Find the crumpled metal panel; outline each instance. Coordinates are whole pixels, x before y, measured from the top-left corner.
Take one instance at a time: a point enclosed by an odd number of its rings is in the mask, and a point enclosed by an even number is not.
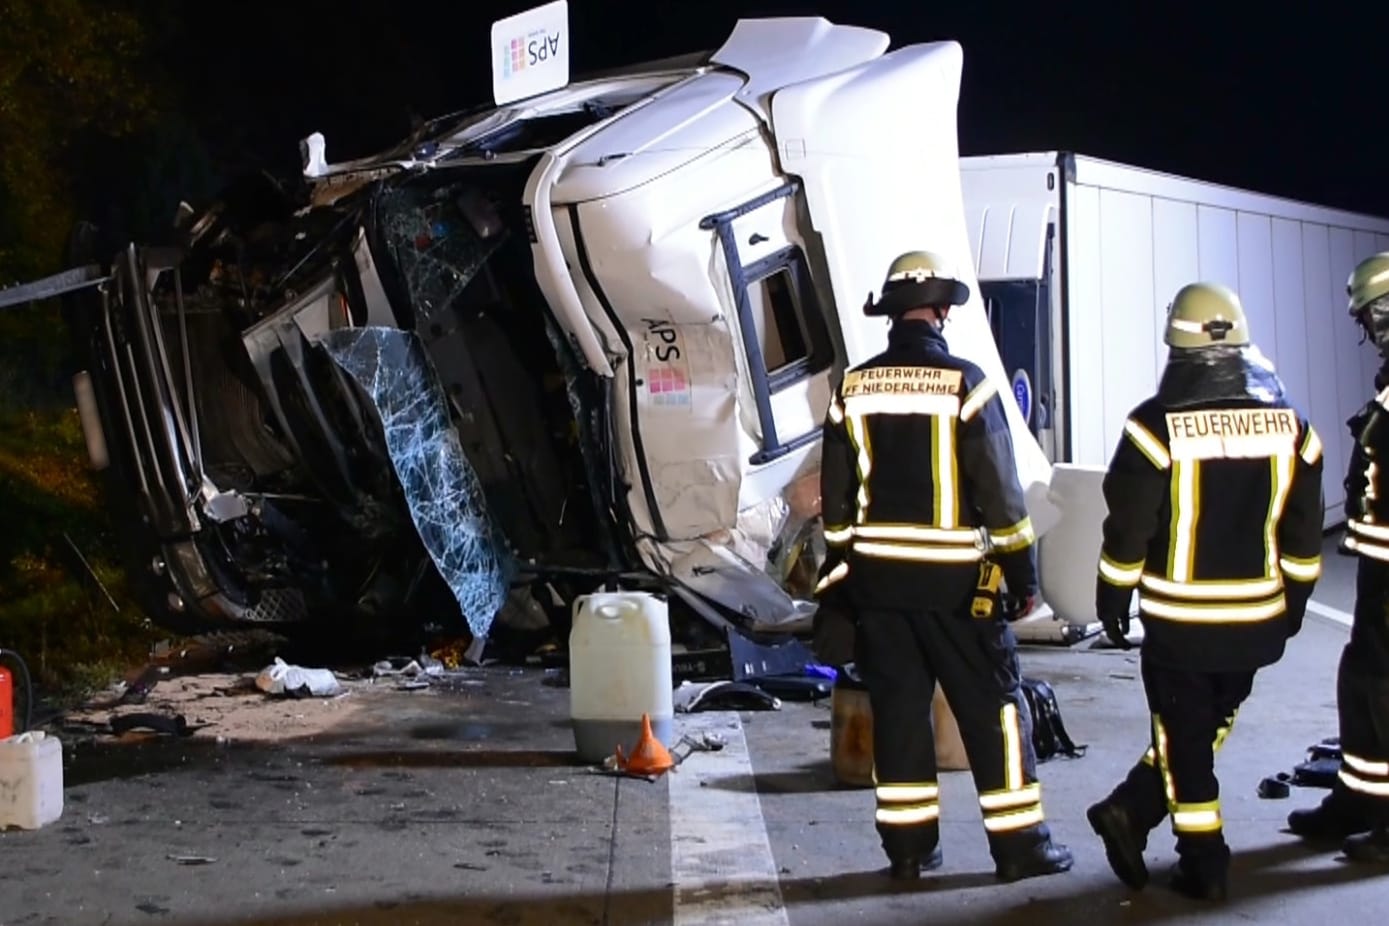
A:
[[[445,394],[416,334],[383,326],[334,330],[319,340],[334,361],[358,383],[373,402],[382,424],[388,452],[421,540],[454,595],[474,636],[485,636],[505,600],[512,565],[503,538],[488,515],[481,483],[464,453],[449,418]]]

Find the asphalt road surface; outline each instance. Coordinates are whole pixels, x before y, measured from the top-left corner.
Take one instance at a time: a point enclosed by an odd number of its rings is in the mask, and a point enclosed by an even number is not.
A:
[[[0,926],[411,924],[728,923],[743,926],[861,923],[1000,924],[1210,922],[1381,922],[1389,871],[1347,863],[1334,848],[1310,849],[1281,829],[1289,809],[1313,804],[1324,792],[1295,788],[1287,800],[1260,799],[1258,782],[1300,762],[1308,746],[1335,731],[1334,672],[1352,601],[1350,563],[1330,556],[1313,612],[1283,661],[1260,676],[1218,763],[1227,836],[1236,854],[1229,902],[1215,907],[1177,897],[1162,886],[1174,853],[1167,828],[1155,831],[1147,854],[1155,881],[1139,894],[1117,883],[1084,819],[1085,806],[1106,794],[1146,745],[1147,717],[1134,654],[1078,645],[1025,649],[1024,672],[1053,683],[1073,739],[1089,747],[1082,759],[1055,758],[1041,766],[1044,805],[1056,837],[1074,849],[1077,864],[1065,875],[997,885],[968,773],[945,773],[942,784],[944,866],[908,889],[892,885],[873,828],[871,791],[837,787],[829,770],[829,703],[785,703],[779,711],[681,715],[681,732],[718,734],[721,751],[693,753],[676,772],[655,782],[610,777],[577,762],[567,721],[568,693],[536,671],[476,669],[424,690],[402,691],[390,684],[356,684],[339,700],[272,701],[253,691],[175,680],[160,684],[143,710],[177,710],[210,723],[185,739],[156,734],[96,737],[65,733],[65,814],[43,830],[0,832]]]

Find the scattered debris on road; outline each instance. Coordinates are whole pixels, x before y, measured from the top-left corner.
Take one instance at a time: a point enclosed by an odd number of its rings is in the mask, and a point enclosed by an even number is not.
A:
[[[262,691],[271,695],[285,695],[293,697],[331,697],[341,693],[342,689],[331,669],[309,668],[288,664],[277,655],[272,664],[263,669],[256,679],[256,685]]]
[[[181,865],[191,866],[212,864],[216,862],[216,858],[198,855],[188,855],[168,854],[167,859]]]

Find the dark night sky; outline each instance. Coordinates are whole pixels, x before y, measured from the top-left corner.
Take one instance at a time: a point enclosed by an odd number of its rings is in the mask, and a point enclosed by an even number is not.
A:
[[[718,46],[739,15],[822,15],[832,20],[885,29],[896,44],[951,38],[965,47],[965,75],[960,110],[960,142],[964,154],[1060,148],[1360,211],[1389,215],[1389,55],[1372,51],[1389,39],[1389,3],[1298,4],[1313,13],[1280,16],[1270,4],[1170,2],[1159,12],[1136,12],[1133,5],[1050,2],[923,4],[873,0],[809,3],[645,0],[570,0],[574,72]],[[186,75],[186,91],[216,114],[204,130],[221,157],[236,151],[296,162],[298,139],[316,129],[326,133],[330,160],[354,158],[393,142],[407,131],[410,112],[431,116],[485,102],[490,92],[489,27],[492,20],[537,5],[538,0],[440,5],[364,0],[269,2],[250,0],[237,5],[189,4],[193,41],[169,64]],[[1217,8],[1248,8],[1248,13],[1211,11]]]

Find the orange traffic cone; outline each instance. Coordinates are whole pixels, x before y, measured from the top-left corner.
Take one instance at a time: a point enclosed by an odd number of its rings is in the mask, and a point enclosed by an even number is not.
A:
[[[630,774],[644,776],[657,776],[669,770],[676,764],[669,751],[653,734],[649,714],[642,713],[642,732],[630,758],[625,756],[621,744],[616,749],[617,762],[619,769]]]

